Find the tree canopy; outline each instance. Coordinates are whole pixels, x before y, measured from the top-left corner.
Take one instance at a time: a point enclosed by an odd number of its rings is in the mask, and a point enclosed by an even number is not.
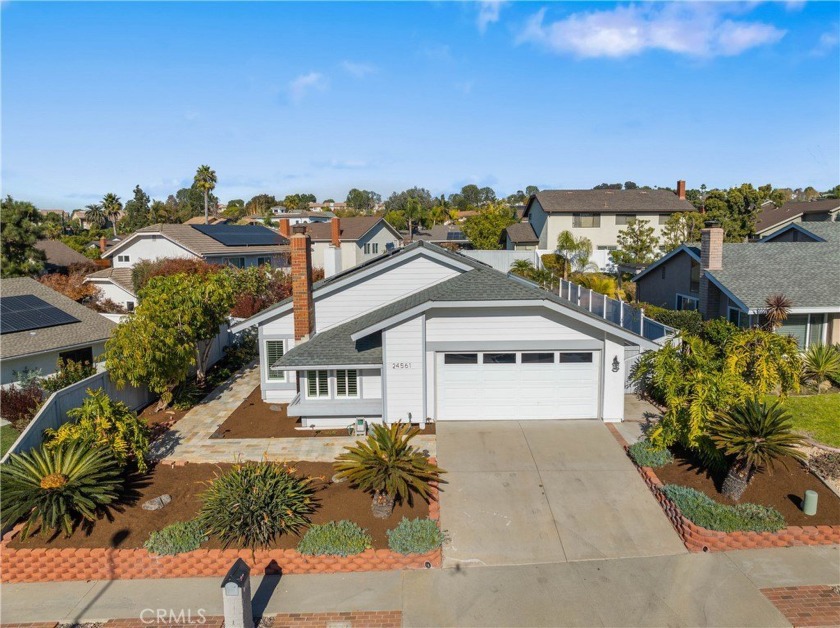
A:
[[[464,224],[464,232],[475,248],[492,250],[502,248],[500,237],[504,229],[516,222],[515,213],[506,205],[496,203],[488,206],[478,214],[467,218]]]
[[[377,204],[381,202],[381,195],[375,192],[368,190],[361,190],[353,187],[348,193],[346,200],[347,206],[361,212],[371,212]]]
[[[41,234],[42,215],[35,206],[30,203],[21,201],[15,201],[11,196],[7,196],[0,205],[0,240],[2,240],[2,255],[0,255],[0,274],[3,278],[36,275],[43,269],[45,257],[43,252],[34,246]]]
[[[611,252],[612,259],[617,264],[646,265],[655,261],[658,250],[658,240],[654,234],[655,230],[647,220],[635,220],[620,231],[617,237],[618,250]]]

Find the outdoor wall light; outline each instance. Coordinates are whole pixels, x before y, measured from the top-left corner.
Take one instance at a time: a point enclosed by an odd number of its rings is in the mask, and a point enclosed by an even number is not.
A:
[[[618,372],[620,368],[620,364],[619,360],[617,356],[614,356],[612,363],[612,372]]]

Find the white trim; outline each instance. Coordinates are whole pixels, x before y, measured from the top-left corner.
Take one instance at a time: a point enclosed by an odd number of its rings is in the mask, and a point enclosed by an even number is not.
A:
[[[706,277],[745,313],[750,314],[750,309],[746,305],[727,288],[717,279],[711,273],[714,271],[705,270],[701,269],[701,281],[704,273]]]
[[[382,369],[382,363],[368,364],[330,364],[306,365],[298,365],[275,367],[278,368],[283,368],[290,371],[300,371],[333,369],[350,369],[354,370],[369,369]]]
[[[695,296],[688,295],[684,293],[677,292],[675,293],[674,308],[677,311],[699,311],[700,303],[699,297]],[[679,307],[678,301],[681,296],[683,300],[688,300],[693,301],[696,305],[695,310],[688,310]]]
[[[332,399],[330,381],[330,370],[327,368],[319,368],[305,371],[305,384],[303,388],[304,398],[307,400],[315,400]],[[327,390],[325,395],[320,395],[320,379],[316,374],[323,371],[326,375]],[[315,383],[316,391],[316,395],[310,395],[309,391],[310,377],[310,373],[316,373]]]
[[[102,259],[110,257],[117,251],[137,239],[142,239],[146,237],[162,237],[175,245],[200,258],[205,256],[188,247],[181,242],[160,231],[148,231],[144,232],[136,232],[132,234],[126,239],[112,247],[112,248],[101,255]]]
[[[335,399],[361,399],[361,379],[359,376],[359,371],[356,369],[335,369],[333,370],[335,381]],[[343,371],[347,373],[355,373],[356,383],[356,395],[344,394],[346,395],[339,394],[338,379],[338,371]]]
[[[277,366],[276,368],[269,363],[269,354],[267,344],[271,342],[278,342],[282,344],[282,353],[281,358],[287,353],[287,340],[283,338],[264,338],[262,340],[266,363],[266,382],[271,383],[286,383],[288,380],[287,370]],[[283,377],[271,377],[270,373],[280,371]]]
[[[759,243],[765,243],[773,241],[777,236],[785,234],[792,230],[802,233],[816,239],[817,242],[826,242],[826,240],[815,233],[808,230],[807,227],[802,226],[803,223],[791,223],[781,228],[777,231],[773,232],[766,236],[762,237]]]

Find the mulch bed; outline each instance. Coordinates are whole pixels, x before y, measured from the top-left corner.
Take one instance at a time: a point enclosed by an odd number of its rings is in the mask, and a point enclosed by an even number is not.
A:
[[[217,430],[211,437],[223,439],[276,438],[303,438],[348,436],[347,429],[295,429],[301,427],[300,419],[288,416],[286,412],[287,404],[275,404],[267,403],[262,400],[260,387],[258,385]],[[433,423],[427,423],[425,429],[421,430],[421,434],[435,434],[435,427]]]
[[[778,462],[771,473],[767,471],[755,475],[738,503],[754,503],[775,508],[780,511],[788,526],[840,525],[840,499],[815,476],[796,460],[787,457],[784,461],[788,469]],[[665,484],[674,484],[693,488],[704,493],[719,503],[730,505],[737,503],[718,493],[727,472],[712,474],[700,465],[698,461],[685,452],[674,451],[675,461],[668,465],[654,469],[657,476]],[[807,516],[799,509],[805,490],[814,490],[819,494],[817,515]]]
[[[62,536],[46,537],[36,532],[22,543],[17,536],[8,544],[14,548],[109,548],[140,549],[151,533],[177,521],[186,521],[195,517],[201,505],[200,495],[206,489],[208,480],[233,465],[227,464],[189,464],[175,467],[159,463],[146,476],[133,477],[126,491],[126,506],[111,509],[107,517],[100,518],[90,529],[77,529],[69,539]],[[314,525],[345,519],[355,522],[371,534],[375,550],[388,548],[386,531],[395,527],[404,516],[410,519],[428,517],[429,511],[428,504],[421,499],[416,499],[413,506],[398,503],[391,517],[385,520],[375,519],[370,510],[371,498],[368,494],[350,487],[349,483],[334,484],[329,481],[334,472],[331,463],[296,462],[290,464],[298,474],[318,478],[313,484],[319,507],[311,518]],[[139,507],[142,503],[161,494],[169,494],[172,498],[171,503],[159,511],[147,511]],[[287,549],[296,548],[301,537],[296,535],[282,535],[275,543],[274,548]],[[221,549],[224,545],[212,538],[201,547],[209,549]]]

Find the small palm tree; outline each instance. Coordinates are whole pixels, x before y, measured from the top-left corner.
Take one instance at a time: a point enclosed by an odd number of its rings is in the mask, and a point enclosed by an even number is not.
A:
[[[805,442],[794,433],[790,416],[778,400],[768,403],[754,397],[715,417],[711,422],[709,428],[711,441],[725,454],[733,459],[722,487],[722,494],[736,501],[740,499],[754,474],[768,468],[772,469],[776,462],[787,456],[802,460],[806,457],[799,448]]]
[[[409,234],[409,240],[413,240],[414,229],[416,225],[422,217],[423,212],[423,208],[420,202],[417,198],[411,197],[407,201],[403,211],[407,222]]]
[[[829,379],[840,380],[840,347],[837,345],[829,345],[818,343],[810,346],[805,355],[803,363],[803,371],[805,378],[814,381],[818,386],[818,393],[823,382]]]
[[[106,217],[112,222],[114,237],[117,238],[117,222],[121,215],[123,208],[120,198],[112,193],[108,193],[103,197],[102,204],[102,208]]]
[[[194,179],[195,187],[203,192],[204,202],[205,225],[209,222],[209,215],[208,198],[209,192],[214,189],[217,181],[216,173],[207,165],[201,165],[197,170]]]
[[[86,206],[85,217],[85,221],[90,225],[95,225],[102,227],[107,223],[107,216],[104,211],[102,205],[98,204],[91,204]]]
[[[365,442],[357,441],[356,446],[344,448],[348,451],[339,455],[334,464],[337,476],[348,480],[359,488],[373,494],[372,511],[375,517],[384,519],[391,515],[396,499],[407,499],[410,503],[413,492],[427,500],[431,497],[432,483],[438,482],[440,474],[446,473],[434,464],[421,452],[410,445],[410,441],[419,433],[418,429],[406,424],[393,424],[388,427],[374,423]]]
[[[530,278],[536,269],[534,265],[530,260],[522,259],[517,259],[511,264],[510,271],[512,273],[526,278]]]
[[[111,455],[105,450],[78,441],[66,443],[52,450],[42,447],[23,454],[13,454],[0,471],[3,489],[2,516],[4,524],[27,517],[21,533],[22,540],[27,537],[34,525],[38,524],[43,532],[60,530],[69,537],[79,519],[94,521],[100,506],[109,504],[117,499],[122,482],[119,466]]]
[[[762,313],[765,321],[764,326],[767,331],[774,331],[781,326],[787,318],[792,305],[792,301],[782,294],[775,294],[765,298],[765,308]]]

